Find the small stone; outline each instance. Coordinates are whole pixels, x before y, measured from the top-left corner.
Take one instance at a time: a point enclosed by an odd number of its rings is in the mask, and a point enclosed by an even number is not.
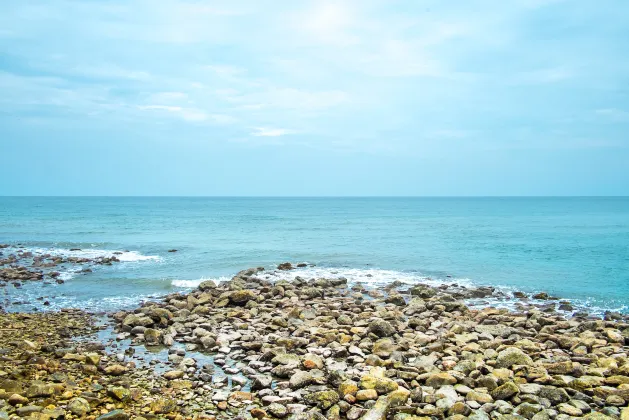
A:
[[[159,414],[165,414],[173,412],[177,409],[177,403],[175,400],[167,398],[159,398],[150,404],[150,408],[154,413]]]
[[[520,390],[516,384],[512,382],[508,382],[495,389],[491,392],[491,396],[496,400],[507,400],[516,395],[519,394]]]
[[[325,410],[329,408],[340,400],[339,396],[337,392],[332,390],[328,390],[324,391],[320,391],[305,395],[303,400],[312,405],[316,405],[318,407]]]
[[[95,420],[127,420],[129,419],[129,415],[124,412],[124,411],[120,409],[116,409],[116,410],[111,411],[108,413],[100,416]]]
[[[19,394],[12,394],[8,399],[9,404],[14,406],[19,404],[23,405],[28,403],[29,399]]]
[[[129,401],[131,398],[131,393],[127,388],[121,387],[117,386],[119,387],[112,387],[108,389],[107,394],[113,398],[118,401],[125,402]]]
[[[499,353],[496,360],[496,368],[509,368],[515,365],[524,365],[529,366],[533,364],[532,359],[521,350],[517,348],[513,347],[504,350]]]
[[[435,388],[437,388],[443,385],[452,385],[456,384],[457,380],[456,378],[449,374],[444,372],[433,374],[426,380],[426,385]]]
[[[275,417],[280,418],[286,417],[288,414],[288,409],[284,406],[280,404],[276,403],[273,403],[266,407],[267,411]]]
[[[355,396],[357,401],[361,401],[376,400],[378,397],[378,392],[374,389],[364,389],[356,392]]]
[[[168,380],[172,380],[179,379],[183,377],[185,373],[183,371],[179,370],[171,370],[173,371],[168,371],[163,374],[163,377]]]
[[[127,368],[123,366],[118,364],[114,364],[114,365],[107,366],[104,370],[107,374],[115,376],[119,376],[127,372]]]
[[[267,415],[266,411],[260,408],[254,407],[256,408],[252,408],[250,411],[251,416],[258,419],[261,419],[267,416]]]
[[[70,412],[78,416],[84,416],[91,411],[91,407],[87,400],[80,397],[74,398],[76,399],[71,400],[67,407]]]
[[[392,325],[388,321],[381,319],[376,319],[370,323],[368,328],[370,332],[381,338],[385,337],[389,337],[395,334],[396,331]]]

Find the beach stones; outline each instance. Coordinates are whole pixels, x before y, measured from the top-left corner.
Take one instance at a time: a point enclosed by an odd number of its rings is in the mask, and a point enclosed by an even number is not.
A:
[[[70,401],[67,407],[70,412],[80,417],[84,416],[91,412],[91,407],[89,403],[85,398],[77,397]]]
[[[273,282],[266,280],[256,268],[239,273],[230,281],[203,285],[187,294],[173,293],[153,302],[146,302],[130,312],[121,311],[111,316],[119,335],[106,346],[94,347],[61,339],[73,335],[70,325],[46,328],[48,323],[10,317],[12,328],[24,328],[25,322],[43,329],[37,336],[27,335],[15,341],[0,337],[0,371],[11,372],[0,379],[0,397],[11,416],[17,415],[17,408],[36,407],[35,415],[47,415],[51,401],[75,417],[124,416],[131,418],[193,418],[197,412],[217,419],[240,418],[298,418],[414,420],[421,417],[484,420],[504,418],[535,420],[567,420],[574,417],[622,418],[629,396],[629,363],[623,340],[629,327],[618,320],[577,319],[533,309],[517,312],[491,308],[469,310],[461,301],[466,296],[484,296],[496,292],[488,288],[476,291],[451,286],[440,288],[422,285],[411,294],[407,286],[397,283],[376,291],[335,279],[301,279]],[[18,371],[31,369],[41,377],[24,381]],[[2,362],[7,350],[19,363]],[[173,346],[160,354],[154,344]]]
[[[376,319],[371,321],[368,328],[369,331],[379,337],[389,337],[395,334],[396,330],[388,321],[381,319]]]
[[[508,349],[501,351],[498,355],[496,359],[496,367],[501,368],[509,368],[515,365],[522,365],[529,366],[533,364],[531,357],[526,354],[521,350],[517,348],[508,348]]]

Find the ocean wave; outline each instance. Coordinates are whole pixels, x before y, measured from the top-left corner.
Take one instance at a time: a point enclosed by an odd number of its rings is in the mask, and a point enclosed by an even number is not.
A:
[[[213,281],[217,284],[221,282],[230,280],[230,277],[221,277],[217,278],[204,278],[193,280],[171,280],[171,286],[178,288],[185,288],[189,289],[198,287],[202,282],[209,281]]]
[[[472,280],[465,278],[454,278],[450,277],[442,278],[437,278],[429,276],[416,272],[408,272],[391,270],[375,269],[343,268],[309,267],[286,271],[277,270],[259,273],[255,276],[272,281],[284,280],[291,281],[297,276],[307,280],[314,278],[326,278],[331,279],[346,278],[349,282],[358,283],[375,286],[382,286],[387,285],[396,281],[406,284],[411,285],[420,283],[437,287],[443,285],[456,284],[460,286],[473,286]]]
[[[115,257],[122,262],[157,261],[161,260],[161,257],[154,255],[144,255],[136,251],[104,250],[106,249],[75,249],[53,248],[29,247],[19,248],[25,252],[31,252],[36,255],[42,255],[47,254],[64,257],[88,258],[92,259],[100,257]]]
[[[270,270],[256,274],[256,276],[274,282],[280,280],[292,281],[298,276],[307,280],[311,279],[326,278],[331,279],[346,278],[349,284],[361,283],[368,288],[374,288],[386,286],[396,281],[409,286],[419,284],[423,284],[435,287],[446,286],[458,286],[467,288],[490,287],[496,291],[491,297],[466,299],[466,304],[474,308],[495,307],[518,311],[522,304],[529,303],[541,306],[559,302],[555,300],[541,300],[531,298],[534,294],[545,290],[525,291],[530,298],[523,300],[514,297],[514,292],[523,291],[516,286],[481,283],[465,277],[447,277],[439,278],[432,276],[427,276],[418,272],[375,269],[308,267],[285,271],[278,270]],[[627,312],[629,306],[613,302],[604,303],[600,302],[594,302],[590,299],[568,298],[559,295],[559,300],[573,306],[572,310],[556,310],[569,316],[581,310],[593,315],[602,316],[607,312]]]

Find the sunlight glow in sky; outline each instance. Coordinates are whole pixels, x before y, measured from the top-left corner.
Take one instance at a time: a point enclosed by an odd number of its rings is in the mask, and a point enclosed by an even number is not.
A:
[[[625,0],[512,0],[508,1],[288,0],[3,0],[0,9],[0,157],[4,175],[0,195],[73,195],[629,195],[629,3]]]

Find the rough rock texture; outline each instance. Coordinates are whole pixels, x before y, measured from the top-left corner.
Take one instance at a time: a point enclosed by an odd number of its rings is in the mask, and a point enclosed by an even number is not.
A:
[[[207,284],[188,294],[173,294],[131,310],[110,315],[117,334],[105,351],[95,343],[72,343],[69,338],[91,331],[84,314],[71,312],[39,315],[2,315],[0,328],[20,331],[20,336],[0,334],[0,415],[19,416],[82,418],[244,418],[409,420],[442,419],[568,420],[574,418],[629,420],[629,365],[625,344],[629,335],[629,324],[623,316],[612,315],[602,320],[579,313],[572,317],[554,310],[559,301],[521,302],[517,311],[491,308],[470,309],[463,300],[494,293],[486,287],[480,290],[455,286],[440,287],[392,285],[381,290],[368,290],[345,279],[301,279],[296,269],[292,281],[269,282],[260,268],[242,271],[229,282]],[[165,360],[146,367],[140,345],[154,352],[156,343],[170,348],[162,350]]]

